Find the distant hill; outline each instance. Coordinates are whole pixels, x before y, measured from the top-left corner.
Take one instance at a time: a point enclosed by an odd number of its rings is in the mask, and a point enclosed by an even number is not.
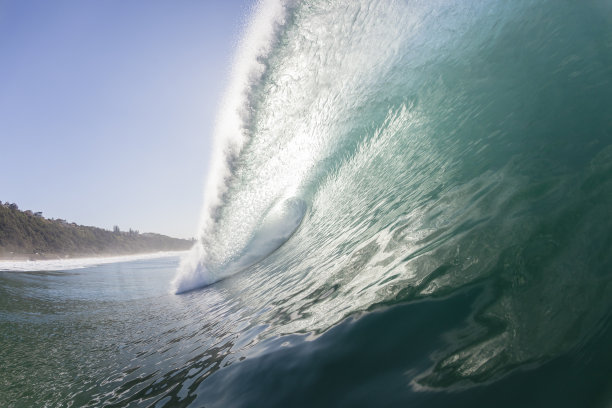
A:
[[[192,240],[179,239],[152,233],[141,233],[131,230],[125,232],[116,227],[111,231],[95,227],[78,225],[59,219],[45,219],[40,212],[21,211],[15,203],[4,203],[0,202],[0,259],[40,259],[89,256],[120,255],[164,251],[187,250],[194,244]]]

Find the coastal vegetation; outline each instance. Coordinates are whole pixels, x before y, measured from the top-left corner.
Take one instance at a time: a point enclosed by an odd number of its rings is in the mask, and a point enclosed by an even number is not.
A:
[[[164,251],[185,250],[191,247],[193,240],[178,239],[155,233],[141,233],[135,230],[121,231],[119,227],[115,226],[112,231],[96,227],[79,225],[60,219],[48,219],[42,216],[42,212],[21,211],[15,203],[4,203],[0,202],[0,259],[17,259],[21,258],[38,259],[65,257],[118,255]]]

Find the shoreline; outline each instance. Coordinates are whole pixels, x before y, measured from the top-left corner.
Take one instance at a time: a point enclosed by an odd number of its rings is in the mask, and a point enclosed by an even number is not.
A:
[[[6,262],[4,261],[15,262],[51,261],[87,259],[98,259],[137,256],[144,256],[158,254],[167,254],[174,253],[178,254],[189,251],[189,249],[184,250],[174,250],[162,251],[144,252],[122,253],[95,253],[75,254],[63,253],[65,254],[55,253],[0,253],[0,262]]]
[[[87,266],[99,264],[125,262],[150,259],[155,259],[180,256],[187,253],[188,249],[178,251],[165,251],[125,254],[96,254],[59,258],[61,257],[32,259],[24,258],[17,258],[7,259],[0,256],[0,271],[14,271],[29,270],[31,266],[35,265],[44,269],[48,269],[52,270],[81,268]],[[14,254],[18,256],[24,254]]]

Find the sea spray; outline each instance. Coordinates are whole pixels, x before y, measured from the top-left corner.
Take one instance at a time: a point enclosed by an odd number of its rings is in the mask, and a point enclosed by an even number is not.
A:
[[[229,87],[225,94],[217,119],[213,139],[213,151],[207,175],[203,209],[199,227],[200,237],[189,254],[183,257],[176,277],[172,283],[173,291],[178,292],[209,284],[220,278],[212,275],[203,264],[207,253],[206,246],[211,244],[208,238],[215,230],[215,222],[232,178],[232,170],[243,147],[250,136],[249,131],[250,117],[253,113],[251,103],[252,91],[262,79],[266,71],[265,60],[271,51],[275,41],[277,33],[286,21],[288,10],[291,6],[291,2],[284,3],[273,0],[260,0],[253,8],[251,17],[242,40],[239,44],[233,65]]]

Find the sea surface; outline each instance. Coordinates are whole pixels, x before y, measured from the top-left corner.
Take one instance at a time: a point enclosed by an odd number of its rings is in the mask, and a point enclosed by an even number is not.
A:
[[[612,4],[609,0],[471,1],[311,1],[303,2],[262,1],[255,9],[237,50],[227,91],[220,106],[201,222],[201,236],[192,250],[184,256],[58,266],[0,266],[0,406],[227,407],[399,407],[612,407]]]

